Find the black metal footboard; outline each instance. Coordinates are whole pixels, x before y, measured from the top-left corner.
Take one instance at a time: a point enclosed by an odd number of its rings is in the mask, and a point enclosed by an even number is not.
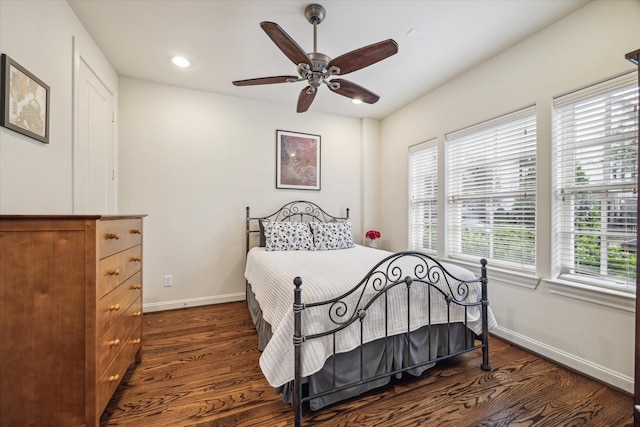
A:
[[[301,426],[303,403],[319,397],[353,388],[377,380],[413,370],[473,350],[482,349],[482,370],[490,370],[488,350],[488,333],[487,260],[481,259],[481,278],[461,279],[451,274],[441,263],[429,256],[419,252],[408,251],[394,254],[377,263],[360,282],[346,293],[330,300],[305,304],[302,300],[302,277],[294,278],[294,370],[293,399],[295,426]],[[407,330],[401,332],[409,343],[416,327],[446,324],[449,331],[453,323],[463,323],[466,328],[478,316],[481,323],[478,345],[476,339],[471,339],[472,344],[461,349],[452,346],[446,333],[446,352],[432,356],[431,348],[428,349],[426,360],[411,360],[398,369],[389,369],[371,376],[364,374],[361,367],[359,380],[345,383],[334,376],[332,388],[316,393],[303,394],[303,354],[305,343],[319,339],[332,343],[334,356],[343,331],[350,327],[359,332],[360,349],[364,343],[365,322],[370,321],[380,322],[384,331],[381,339],[386,340],[399,333],[392,328],[396,321],[393,307],[397,307],[399,297],[406,306],[406,312],[401,313]],[[312,310],[316,319],[319,311],[328,318],[331,326],[323,330],[309,332],[312,322],[308,325],[303,324],[305,314],[312,315],[307,310]],[[360,362],[362,367],[364,355],[360,350]],[[415,324],[418,318],[426,323]],[[426,345],[431,346],[431,340]]]

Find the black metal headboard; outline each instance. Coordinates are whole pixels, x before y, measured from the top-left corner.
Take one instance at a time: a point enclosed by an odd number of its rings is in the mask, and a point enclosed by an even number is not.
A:
[[[331,215],[326,212],[315,203],[307,201],[298,200],[287,203],[271,214],[263,217],[251,217],[250,212],[250,207],[246,206],[246,251],[248,252],[250,248],[250,235],[254,233],[260,233],[260,225],[261,221],[276,222],[288,221],[307,222],[332,222],[349,220],[349,208],[346,208],[346,217],[340,217]]]

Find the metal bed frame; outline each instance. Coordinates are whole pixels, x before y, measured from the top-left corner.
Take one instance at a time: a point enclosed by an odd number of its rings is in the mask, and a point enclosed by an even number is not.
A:
[[[376,264],[362,280],[349,291],[330,300],[304,304],[302,294],[303,279],[297,276],[293,281],[295,286],[293,307],[294,317],[294,355],[293,408],[296,427],[301,426],[303,404],[313,399],[409,371],[471,351],[482,349],[481,369],[488,371],[492,369],[489,364],[488,328],[487,263],[485,259],[480,260],[480,278],[473,280],[461,280],[450,273],[439,261],[421,252],[407,251],[393,254]],[[368,377],[363,374],[363,323],[367,316],[367,311],[377,300],[382,299],[385,309],[384,323],[388,326],[388,313],[387,296],[393,288],[403,288],[407,296],[407,325],[411,325],[411,288],[418,286],[428,287],[428,326],[431,327],[431,302],[433,298],[443,298],[447,307],[447,350],[446,354],[388,372]],[[360,342],[359,350],[360,364],[360,379],[346,384],[338,385],[335,376],[336,368],[333,369],[333,388],[320,392],[303,394],[302,360],[303,344],[308,341],[331,336],[335,355],[337,333],[356,322],[360,322]],[[260,232],[250,228],[250,221],[299,221],[312,220],[326,222],[345,220],[349,217],[348,208],[346,217],[336,217],[328,214],[313,202],[295,201],[286,204],[271,215],[253,219],[247,206],[246,231],[247,253],[250,245],[250,234]],[[481,337],[471,337],[474,344],[461,350],[452,350],[450,339],[452,306],[460,307],[464,312],[464,325],[467,326],[469,308],[479,306],[481,311]],[[313,308],[322,310],[335,326],[331,330],[309,335],[303,335],[303,312]],[[481,286],[481,298],[475,301],[465,301],[469,294],[470,286]],[[409,329],[404,333],[409,344],[414,332]],[[356,298],[357,304],[349,306],[346,301],[347,297]],[[335,357],[331,357],[328,363],[335,363]],[[475,335],[467,327],[465,333]],[[429,340],[429,355],[431,355],[431,340]],[[385,333],[384,341],[391,338]]]

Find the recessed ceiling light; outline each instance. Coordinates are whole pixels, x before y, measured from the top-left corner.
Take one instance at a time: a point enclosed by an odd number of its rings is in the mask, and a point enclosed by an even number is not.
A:
[[[171,62],[175,65],[181,68],[186,68],[191,66],[191,62],[187,59],[181,56],[175,56],[171,58]]]
[[[363,101],[359,99],[354,98],[350,101],[354,104],[358,105],[363,103]]]

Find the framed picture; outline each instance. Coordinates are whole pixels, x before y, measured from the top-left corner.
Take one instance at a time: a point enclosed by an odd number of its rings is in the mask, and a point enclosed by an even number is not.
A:
[[[276,188],[287,189],[320,190],[321,186],[321,161],[321,136],[280,130],[276,131]]]
[[[1,55],[1,82],[0,125],[45,143],[49,143],[49,117],[50,89],[47,85],[5,54]]]

